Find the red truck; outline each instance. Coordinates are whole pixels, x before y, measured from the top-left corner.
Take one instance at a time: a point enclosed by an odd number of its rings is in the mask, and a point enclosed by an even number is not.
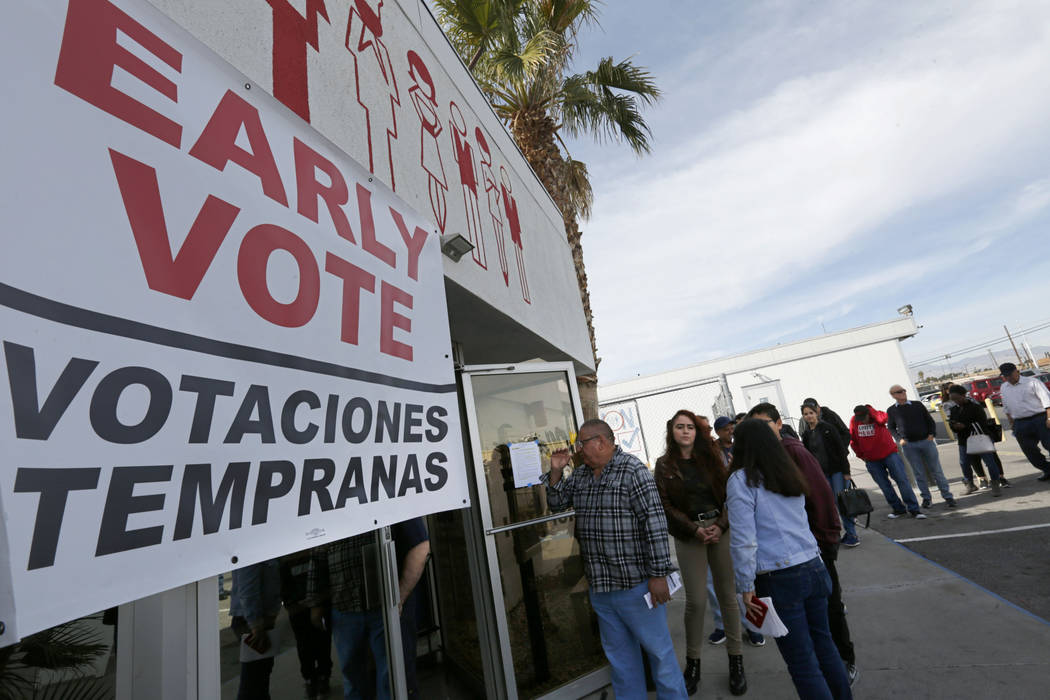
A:
[[[978,379],[970,382],[967,388],[970,396],[975,400],[982,403],[989,397],[993,398],[993,403],[1001,403],[999,396],[999,390],[1004,380],[1001,376]]]

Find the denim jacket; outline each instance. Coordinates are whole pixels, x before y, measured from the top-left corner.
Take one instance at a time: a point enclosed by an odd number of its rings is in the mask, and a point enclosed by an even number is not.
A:
[[[737,470],[730,475],[727,486],[728,492],[727,501],[730,523],[730,547],[735,574],[737,592],[742,593],[754,590],[754,581],[756,574],[795,566],[819,556],[819,550],[815,539],[810,530],[805,507],[805,496],[787,497],[773,493],[761,487],[748,486],[744,470]]]

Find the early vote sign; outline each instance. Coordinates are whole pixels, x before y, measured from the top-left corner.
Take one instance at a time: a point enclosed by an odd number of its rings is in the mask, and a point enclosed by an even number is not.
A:
[[[0,617],[0,646],[60,622],[274,556],[467,503],[439,242],[435,228],[287,109],[142,0],[22,0],[7,4],[0,40],[5,63],[0,214],[4,226],[0,262],[0,454]]]

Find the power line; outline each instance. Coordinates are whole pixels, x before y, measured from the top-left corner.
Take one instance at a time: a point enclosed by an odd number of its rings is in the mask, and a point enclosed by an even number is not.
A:
[[[966,347],[939,354],[931,358],[909,364],[909,368],[914,368],[943,361],[946,356],[958,356],[966,354],[991,347],[998,344],[1008,342],[1008,337],[1004,335],[991,340]],[[1046,329],[1050,327],[1050,321],[1043,321],[1036,325],[1019,331],[1015,331],[1015,334],[1024,334]]]

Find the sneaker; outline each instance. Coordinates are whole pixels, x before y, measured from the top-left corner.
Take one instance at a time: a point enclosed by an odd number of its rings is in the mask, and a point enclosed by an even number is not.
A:
[[[1050,473],[1046,473],[1041,476],[1037,478],[1037,481],[1046,482],[1046,481],[1050,481]]]
[[[980,488],[985,489],[989,488],[989,483],[987,479],[983,478],[980,481]]]
[[[957,503],[955,499],[953,498],[946,501],[948,509],[949,508],[953,508],[957,507]]]
[[[974,493],[979,490],[977,486],[971,481],[966,483],[966,494],[968,495]]]
[[[752,631],[746,628],[746,639],[751,646],[759,647],[764,646],[766,643],[765,639],[763,635]]]
[[[846,669],[849,681],[850,688],[853,686],[859,674],[857,669],[856,664],[846,664]]]
[[[998,484],[999,482],[1000,487],[1005,488],[1010,488],[1011,486],[1010,482],[1004,478],[1000,478]]]
[[[917,519],[927,519],[926,515],[920,512],[915,512],[910,514],[912,518]]]
[[[992,497],[1000,497],[1001,493],[1000,484],[996,481],[991,482]]]
[[[841,540],[841,544],[846,547],[855,547],[859,546],[860,542],[859,538],[855,535],[846,534]]]
[[[932,505],[932,500],[928,498],[924,499],[921,503],[921,508],[925,508],[927,509],[931,507]]]
[[[723,644],[726,640],[726,635],[723,628],[716,628],[711,634],[708,638],[708,642],[713,645],[719,645]]]
[[[887,515],[887,518],[891,519],[895,519],[903,517],[908,513],[905,511],[895,511]]]

